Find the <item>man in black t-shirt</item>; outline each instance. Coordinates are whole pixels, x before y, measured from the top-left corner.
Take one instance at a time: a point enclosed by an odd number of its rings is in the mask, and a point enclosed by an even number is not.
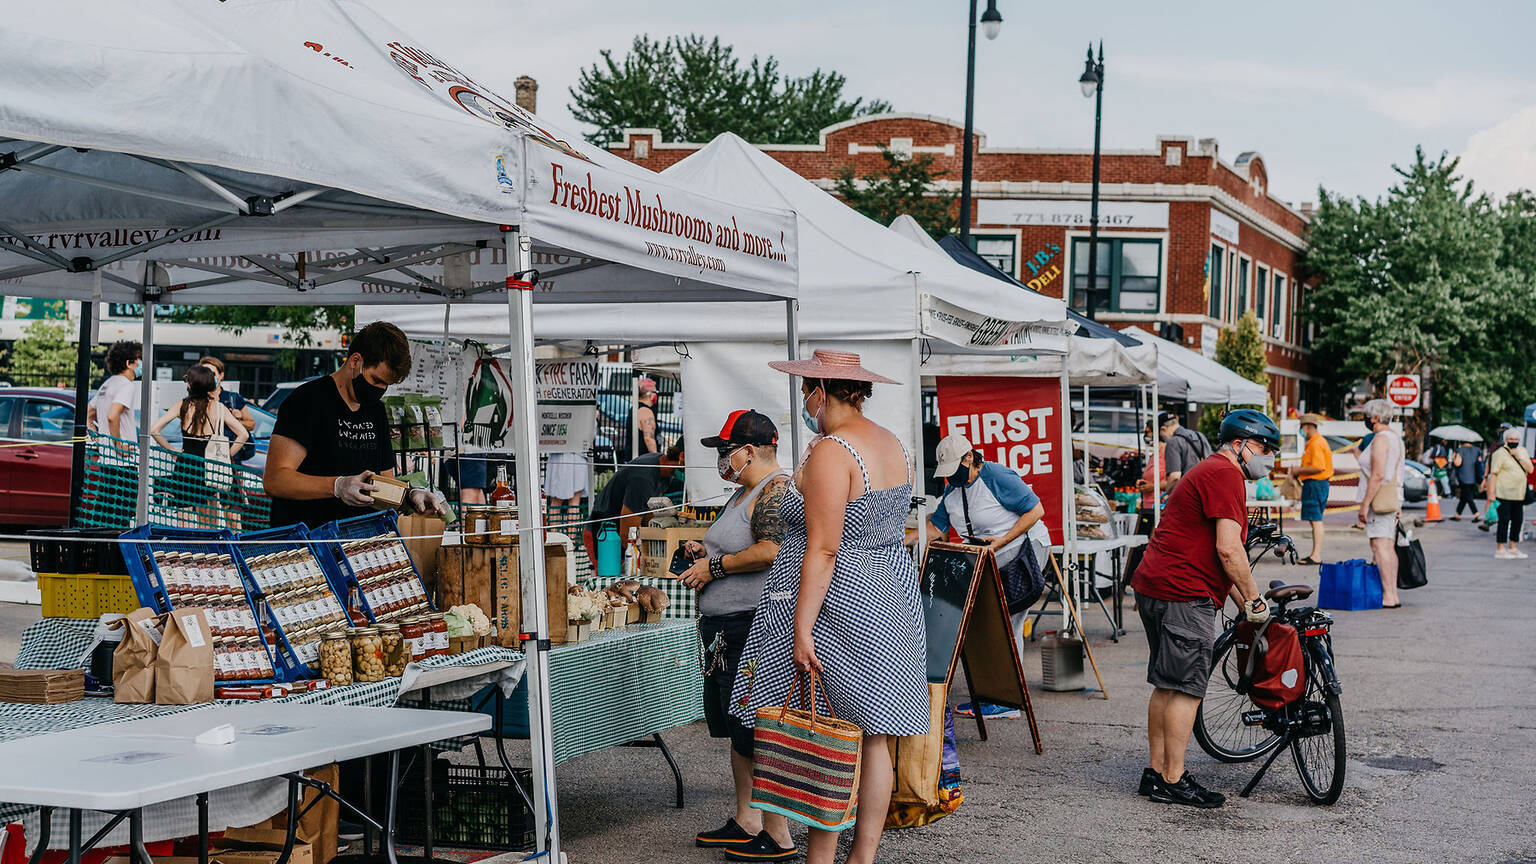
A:
[[[272,499],[271,525],[278,526],[302,522],[312,528],[329,521],[374,512],[371,504],[372,476],[393,476],[395,463],[382,397],[387,387],[407,377],[411,367],[408,340],[398,327],[384,321],[366,325],[349,341],[350,354],[339,370],[301,385],[281,404],[270,443],[262,485]],[[425,489],[411,489],[405,502],[411,510],[428,512],[438,508],[432,495]]]
[[[591,527],[603,521],[617,522],[621,541],[628,537],[629,528],[638,526],[645,520],[639,514],[649,510],[649,498],[666,494],[675,468],[682,464],[684,444],[679,440],[662,453],[648,453],[619,468],[593,501],[590,515],[592,522],[583,532],[583,539],[592,561],[596,562],[595,535]]]

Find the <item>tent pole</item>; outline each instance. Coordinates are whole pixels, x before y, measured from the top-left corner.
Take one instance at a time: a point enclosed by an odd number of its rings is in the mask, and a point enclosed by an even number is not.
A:
[[[77,343],[77,355],[75,375],[75,404],[70,483],[70,526],[77,526],[77,506],[81,499],[86,458],[88,395],[93,326],[92,317],[96,307],[92,300],[81,300],[80,305],[80,324]]]
[[[548,853],[551,864],[561,861],[549,684],[549,634],[544,547],[545,539],[538,468],[532,293],[512,286],[513,275],[532,270],[532,240],[515,226],[504,232],[508,273],[509,333],[509,361],[514,421],[512,430],[520,524],[518,564],[524,609],[532,610],[531,625],[524,615],[524,634],[532,638],[524,642],[528,684],[530,744],[533,774],[538,782],[534,789],[537,844]]]
[[[923,432],[921,370],[922,360],[921,336],[911,340],[911,386],[914,405],[913,424],[914,443],[911,454],[914,475],[912,493],[916,514],[916,541],[913,548],[917,561],[921,563],[925,554],[926,540],[926,503],[925,488],[926,484],[925,443]]]
[[[1149,414],[1153,428],[1152,456],[1153,462],[1153,469],[1152,474],[1154,486],[1153,503],[1153,525],[1155,529],[1160,520],[1161,502],[1161,491],[1159,477],[1162,471],[1161,462],[1161,449],[1158,445],[1159,432],[1156,421],[1158,414],[1158,380],[1154,377],[1151,386],[1150,396],[1151,402]]]
[[[1064,355],[1060,371],[1060,396],[1062,408],[1062,431],[1067,450],[1063,462],[1062,481],[1062,500],[1063,512],[1062,527],[1063,569],[1068,571],[1068,595],[1062,598],[1062,632],[1071,632],[1072,610],[1067,608],[1069,604],[1076,605],[1077,574],[1075,566],[1075,493],[1070,411],[1070,389],[1066,359]],[[1085,639],[1087,634],[1078,634]]]
[[[799,395],[799,379],[795,376],[788,376],[789,433],[791,452],[797,464],[802,452],[803,443],[802,426],[793,407],[797,403]],[[794,299],[785,299],[786,322],[787,359],[791,361],[799,359],[798,301]]]
[[[138,484],[136,508],[136,524],[143,525],[149,522],[148,514],[150,490],[149,447],[150,436],[149,431],[153,411],[152,386],[154,379],[154,336],[155,302],[159,297],[151,298],[146,290],[141,296],[143,311],[142,338],[141,386],[139,413],[139,427],[136,444],[138,457]],[[145,266],[151,271],[146,278],[153,276],[154,262],[146,262]]]

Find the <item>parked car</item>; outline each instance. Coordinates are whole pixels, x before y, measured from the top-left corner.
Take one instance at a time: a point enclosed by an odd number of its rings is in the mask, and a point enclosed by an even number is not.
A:
[[[70,484],[74,414],[74,393],[64,388],[10,388],[0,389],[0,523],[22,525],[29,527],[60,526],[67,524],[70,508]]]
[[[1428,496],[1429,484],[1433,473],[1431,468],[1426,464],[1413,460],[1405,460],[1406,469],[1404,476],[1403,497],[1405,501],[1414,502],[1426,500]]]

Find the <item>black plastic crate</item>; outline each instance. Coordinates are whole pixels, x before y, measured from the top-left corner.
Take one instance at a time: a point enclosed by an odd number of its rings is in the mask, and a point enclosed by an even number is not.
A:
[[[518,789],[531,787],[531,771],[519,769],[511,777],[504,767],[454,764],[442,759],[433,759],[433,842],[436,846],[508,851],[527,851],[533,847],[535,839],[534,815]],[[425,841],[425,799],[420,770],[410,772],[402,783],[397,810],[397,838],[399,842],[420,845]]]

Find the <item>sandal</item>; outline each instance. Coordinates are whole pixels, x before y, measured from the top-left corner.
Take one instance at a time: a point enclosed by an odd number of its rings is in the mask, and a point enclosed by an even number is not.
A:
[[[1311,557],[1307,557],[1298,560],[1296,563],[1299,565],[1314,566],[1319,566],[1324,563],[1324,562],[1313,559]]]

